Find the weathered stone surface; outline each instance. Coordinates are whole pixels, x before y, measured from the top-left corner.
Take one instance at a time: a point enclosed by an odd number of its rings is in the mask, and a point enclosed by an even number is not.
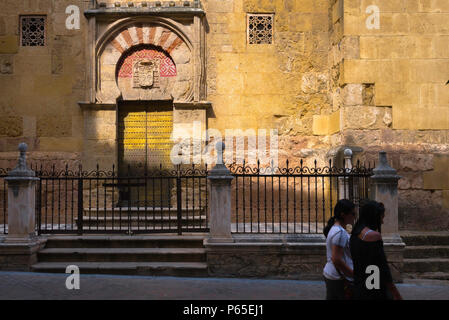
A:
[[[0,74],[13,74],[14,72],[13,56],[11,55],[2,55],[0,58]]]
[[[423,173],[424,185],[424,189],[442,189],[449,190],[449,170],[447,170],[449,167],[449,155],[445,154],[436,154],[433,158],[433,171],[425,172]]]
[[[39,137],[38,140],[38,145],[39,151],[63,152],[82,152],[83,141],[82,139],[69,137],[61,137],[57,138],[53,137]]]
[[[433,155],[431,154],[416,154],[410,153],[412,154],[401,154],[400,157],[400,168],[397,169],[399,169],[409,171],[407,170],[416,171],[424,171],[431,170],[433,167]]]
[[[66,118],[61,116],[45,115],[37,117],[37,136],[42,137],[70,137],[72,134],[72,125],[71,118]]]
[[[15,137],[21,136],[23,133],[23,121],[22,117],[18,116],[3,116],[1,117],[0,118],[0,136]]]
[[[363,96],[362,98],[363,86],[360,84],[348,84],[344,87],[343,96],[343,101],[346,106],[351,106],[362,105],[363,103]]]
[[[248,277],[286,279],[316,280],[321,279],[324,266],[326,262],[326,249],[324,241],[318,241],[313,243],[299,242],[277,243],[271,240],[256,240],[258,242],[229,244],[225,246],[215,246],[206,244],[207,260],[209,272],[209,276],[234,277]],[[401,282],[401,275],[403,263],[403,247],[386,243],[385,246],[386,255],[393,272],[394,279]]]
[[[401,178],[398,183],[398,188],[401,189],[422,189],[423,187],[423,182],[422,173],[420,172],[403,172],[399,171],[399,176],[400,174]]]
[[[346,129],[358,129],[362,130],[367,129],[381,129],[387,127],[389,115],[391,118],[391,109],[389,108],[376,107],[364,106],[352,106],[343,108],[343,127]]]
[[[19,44],[18,41],[18,37],[14,35],[7,35],[5,36],[0,36],[0,54],[12,54],[17,53]]]
[[[449,209],[445,208],[443,203],[442,192],[438,191],[433,192],[421,190],[399,190],[399,228],[402,230],[411,230],[446,231],[449,227]]]
[[[170,53],[177,67],[179,84],[157,95],[132,93],[126,97],[132,100],[185,98],[198,89],[192,82],[193,77],[207,86],[207,95],[201,97],[212,102],[212,108],[207,111],[207,127],[223,131],[228,128],[253,128],[278,129],[281,160],[296,158],[318,159],[319,163],[327,163],[326,154],[331,149],[345,144],[363,147],[366,159],[376,160],[376,152],[382,149],[395,153],[394,164],[404,177],[399,183],[403,191],[422,190],[420,186],[444,192],[446,175],[420,156],[435,154],[449,154],[448,111],[449,92],[446,85],[448,65],[447,6],[445,1],[405,1],[382,3],[381,29],[372,31],[364,27],[365,19],[356,1],[338,1],[316,0],[290,1],[230,0],[225,2],[202,0],[207,19],[205,57],[199,60],[184,42]],[[31,150],[38,150],[40,144],[50,155],[66,149],[66,155],[78,154],[82,141],[86,146],[83,161],[116,161],[115,118],[99,118],[97,122],[84,119],[76,102],[90,99],[89,85],[96,71],[94,64],[89,66],[87,53],[96,51],[86,47],[89,29],[84,18],[80,30],[66,30],[63,12],[70,2],[63,0],[52,4],[48,1],[6,1],[0,13],[0,35],[6,45],[0,48],[9,52],[0,56],[0,88],[3,102],[9,109],[2,109],[0,152],[14,151],[18,142],[27,141]],[[121,55],[120,50],[107,44],[99,59],[104,78],[96,97],[99,102],[115,103],[120,94],[115,79],[115,66]],[[47,45],[43,47],[19,47],[19,14],[37,14],[47,14]],[[273,44],[251,45],[247,44],[246,17],[247,12],[275,12]],[[194,47],[202,40],[194,36],[196,28],[189,22],[172,20],[173,24],[181,28]],[[140,35],[130,29],[129,41],[134,45],[141,35],[144,39],[151,34]],[[190,68],[204,62],[205,76]],[[100,22],[96,28],[100,36],[107,30],[107,24]],[[54,116],[57,123],[41,121],[43,114]],[[352,95],[345,95],[345,86],[357,88]],[[434,214],[442,217],[445,213],[441,208],[432,208]],[[161,32],[154,36],[160,41],[165,33]],[[123,1],[107,0],[108,5]],[[346,114],[345,106],[355,108]],[[424,216],[430,210],[423,207]]]

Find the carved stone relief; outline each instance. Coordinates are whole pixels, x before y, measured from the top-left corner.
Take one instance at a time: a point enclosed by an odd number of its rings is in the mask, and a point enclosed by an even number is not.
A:
[[[120,95],[122,100],[162,100],[189,101],[193,100],[194,76],[194,66],[195,61],[192,57],[192,51],[191,44],[182,39],[178,33],[167,26],[154,23],[138,23],[127,25],[106,43],[99,60],[99,82],[100,92],[97,91],[97,102],[114,102]]]

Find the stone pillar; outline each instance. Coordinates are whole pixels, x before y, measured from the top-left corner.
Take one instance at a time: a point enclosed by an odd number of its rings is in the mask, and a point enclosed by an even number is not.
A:
[[[386,152],[379,152],[379,162],[377,166],[373,171],[374,175],[371,176],[370,195],[370,199],[383,203],[385,207],[385,214],[384,223],[382,226],[382,235],[385,250],[394,281],[402,282],[403,256],[403,251],[405,246],[399,234],[398,225],[398,181],[401,177],[397,175],[397,171],[388,165]]]
[[[339,177],[339,200],[344,199],[351,199],[352,197],[350,194],[350,188],[349,177]],[[344,168],[346,173],[350,173],[352,169],[352,154],[353,154],[351,149],[345,149],[344,152]]]
[[[35,173],[26,167],[26,154],[27,146],[24,142],[19,145],[20,156],[17,167],[13,169],[5,179],[8,184],[8,235],[3,243],[0,244],[0,269],[5,270],[17,270],[26,271],[30,269],[31,265],[37,262],[37,253],[44,241],[39,240],[35,232],[35,184],[39,179],[35,177]]]
[[[216,144],[217,154],[217,163],[214,168],[210,171],[208,178],[210,182],[210,196],[209,200],[210,214],[210,236],[207,242],[233,242],[231,231],[231,183],[234,178],[233,176],[223,162],[223,152],[225,147],[224,143],[220,142]]]
[[[20,156],[17,167],[11,171],[5,179],[8,184],[8,236],[6,240],[8,242],[27,242],[33,240],[35,237],[35,183],[40,179],[35,177],[35,172],[27,168],[26,163],[26,156],[27,146],[24,142],[19,145]]]
[[[374,175],[371,176],[370,197],[373,200],[384,203],[385,209],[384,225],[382,227],[382,233],[386,235],[394,235],[398,234],[398,181],[401,177],[397,175],[397,171],[393,168],[390,167],[387,161],[387,157],[386,152],[379,152],[379,162],[377,167],[373,171]]]

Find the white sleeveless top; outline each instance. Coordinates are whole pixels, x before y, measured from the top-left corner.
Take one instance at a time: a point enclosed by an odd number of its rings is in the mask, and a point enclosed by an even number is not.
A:
[[[332,245],[336,245],[343,248],[343,259],[346,264],[353,270],[353,262],[351,256],[349,245],[349,241],[350,237],[347,231],[342,227],[338,225],[334,225],[330,230],[326,240],[326,244],[327,262],[325,266],[323,271],[323,275],[328,279],[333,280],[338,280],[342,279],[342,275],[337,270],[335,266],[332,261]],[[354,280],[351,277],[345,276],[347,280],[352,281]]]

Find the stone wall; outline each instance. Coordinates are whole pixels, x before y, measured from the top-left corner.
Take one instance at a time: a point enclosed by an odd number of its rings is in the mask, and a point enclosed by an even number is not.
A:
[[[205,8],[209,31],[207,35],[207,98],[214,104],[208,126],[219,130],[224,134],[224,129],[279,129],[280,162],[284,162],[286,158],[315,157],[322,159],[330,144],[327,136],[313,136],[313,117],[330,111],[332,98],[328,89],[329,76],[328,63],[328,0],[279,1],[231,0],[207,0],[202,2]],[[273,44],[247,44],[247,13],[274,13]]]
[[[449,87],[444,85],[448,81],[449,63],[449,6],[447,1],[413,0],[401,1],[386,1],[382,0],[370,1],[353,0],[344,2],[344,37],[352,42],[352,53],[344,55],[339,82],[344,93],[341,114],[341,127],[342,145],[357,145],[365,149],[359,158],[363,160],[375,160],[377,151],[383,149],[387,151],[394,167],[402,177],[399,183],[399,220],[401,229],[430,230],[445,230],[449,227],[448,184],[449,179],[443,168],[449,166]],[[365,13],[366,7],[373,4],[380,8],[380,29],[366,29],[366,20],[369,15]]]
[[[268,236],[252,235],[253,237],[233,235],[235,243],[215,243],[205,242],[209,275],[216,277],[231,277],[254,278],[313,280],[322,280],[323,269],[326,263],[326,243],[323,235],[293,235],[289,237],[272,235]],[[394,280],[398,282],[402,282],[403,252],[403,244],[395,244],[385,242],[384,248]]]
[[[72,3],[84,10],[87,6],[87,2],[82,0],[66,1],[41,0],[37,1],[22,1],[4,0],[0,12],[0,86],[1,90],[0,109],[0,158],[5,159],[15,158],[18,143],[24,141],[29,145],[30,158],[37,161],[43,160],[65,159],[69,161],[74,158],[79,159],[83,144],[83,117],[77,102],[85,99],[85,60],[84,40],[86,29],[86,20],[81,18],[81,30],[68,30],[65,26],[65,8]],[[42,14],[47,15],[46,30],[46,47],[24,47],[19,45],[19,15]],[[9,152],[14,152],[14,156],[10,157]]]
[[[272,0],[203,0],[206,30],[206,99],[213,105],[208,111],[200,110],[199,116],[189,111],[174,111],[180,133],[189,132],[193,119],[203,120],[203,127],[218,129],[224,135],[226,129],[277,129],[279,133],[280,164],[287,158],[296,163],[303,157],[309,166],[316,157],[319,166],[326,165],[329,158],[340,158],[338,151],[347,146],[355,150],[356,159],[367,161],[377,160],[377,152],[384,148],[401,176],[399,201],[400,225],[401,229],[447,229],[449,225],[449,180],[445,171],[449,164],[449,86],[445,86],[449,69],[449,9],[447,0]],[[101,111],[80,108],[78,101],[88,101],[91,96],[87,66],[88,20],[81,14],[81,30],[66,30],[65,23],[67,5],[75,4],[83,11],[87,9],[90,1],[84,0],[4,0],[0,14],[0,114],[0,157],[6,165],[13,160],[18,143],[24,141],[29,145],[30,158],[38,161],[58,161],[58,166],[84,164],[92,169],[96,163],[109,167],[117,160],[116,131],[116,114],[113,106]],[[20,14],[47,14],[47,45],[43,47],[19,47],[19,18]],[[274,13],[273,44],[251,45],[247,43],[247,13]],[[367,29],[365,8],[373,3],[380,8],[380,29]],[[184,80],[180,97],[190,90],[190,68],[187,63],[183,71],[179,69]],[[111,78],[115,70],[105,68],[103,76]],[[132,1],[104,0],[107,5]],[[98,32],[104,31],[105,26],[100,26]]]

